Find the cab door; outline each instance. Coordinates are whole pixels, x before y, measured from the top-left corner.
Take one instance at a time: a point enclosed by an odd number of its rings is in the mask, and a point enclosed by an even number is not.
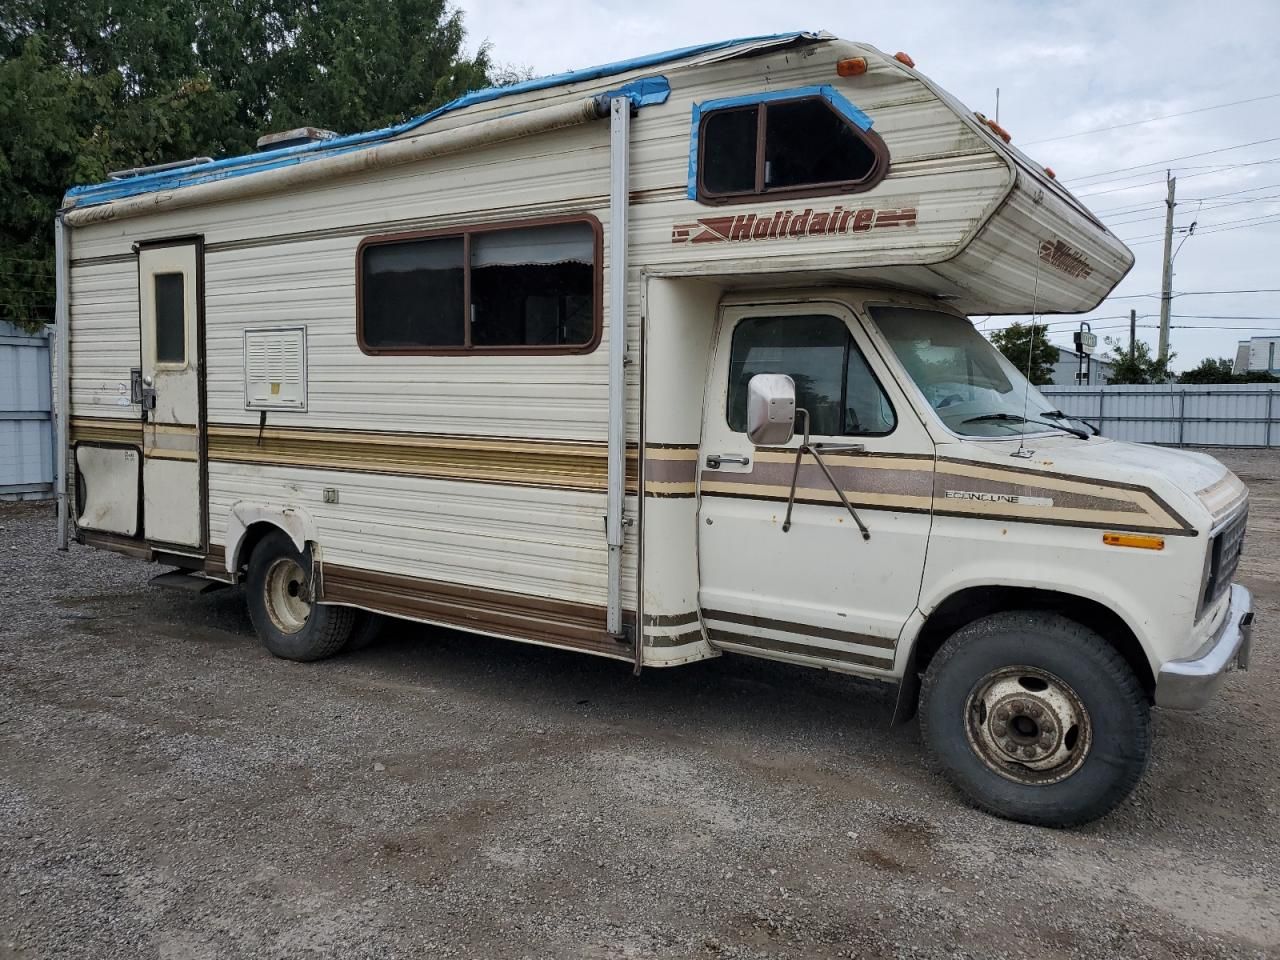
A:
[[[852,309],[837,301],[723,307],[719,321],[699,454],[699,602],[711,642],[726,649],[857,672],[892,672],[898,634],[917,605],[930,524],[934,462],[932,441],[874,351]],[[755,448],[746,435],[746,383],[760,372],[791,375],[796,385],[797,407],[808,411],[813,444],[838,448],[820,455],[870,533],[867,540],[812,456],[801,459],[790,528],[783,528],[800,435],[785,447]]]
[[[200,548],[204,546],[203,450],[200,322],[200,242],[184,241],[142,247],[138,253],[140,306],[143,431],[143,527],[145,539],[154,543]]]

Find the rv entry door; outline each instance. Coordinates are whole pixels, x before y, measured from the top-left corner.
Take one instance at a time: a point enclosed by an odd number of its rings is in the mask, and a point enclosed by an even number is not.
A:
[[[901,396],[849,307],[836,301],[724,307],[704,407],[699,467],[699,601],[711,641],[722,648],[856,672],[893,670],[898,635],[917,604],[929,528],[933,467],[932,442]],[[747,436],[747,387],[755,374],[786,374],[794,380],[797,408],[807,410],[813,443],[832,476],[829,480],[811,453],[801,459],[790,526],[784,524],[803,418],[797,415],[797,434],[788,445],[755,447]],[[831,482],[838,483],[869,532],[866,540]]]
[[[202,484],[201,364],[202,356],[199,291],[201,248],[196,240],[142,246],[139,253],[142,396],[144,425],[143,474],[143,526],[145,538],[152,543],[203,548],[204,532]]]

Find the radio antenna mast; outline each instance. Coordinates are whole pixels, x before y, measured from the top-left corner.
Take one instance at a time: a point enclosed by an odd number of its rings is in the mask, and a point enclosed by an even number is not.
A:
[[[1025,450],[1027,415],[1029,404],[1029,395],[1031,384],[1030,378],[1032,366],[1037,325],[1036,318],[1038,307],[1038,297],[1039,259],[1037,259],[1033,287],[1033,299],[1031,319],[1031,332],[1029,343],[1026,377],[1024,392],[1023,431],[1019,439],[1019,447],[1011,456],[1019,458],[1030,458],[1034,452]]]

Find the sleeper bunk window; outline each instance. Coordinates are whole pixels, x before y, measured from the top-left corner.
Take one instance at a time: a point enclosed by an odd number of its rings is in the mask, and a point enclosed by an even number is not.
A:
[[[763,195],[789,197],[858,192],[876,186],[888,171],[888,153],[882,139],[871,130],[861,130],[820,95],[709,110],[701,116],[698,133],[697,196],[703,203],[726,203]]]
[[[358,255],[359,296],[358,331],[361,348],[368,353],[578,353],[592,350],[599,339],[601,314],[600,231],[595,220],[576,220],[475,228],[445,235],[376,238],[362,243]]]

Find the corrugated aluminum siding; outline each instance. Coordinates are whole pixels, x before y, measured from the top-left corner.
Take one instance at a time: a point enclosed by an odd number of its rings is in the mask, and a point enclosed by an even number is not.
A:
[[[38,499],[53,496],[53,442],[50,340],[45,332],[30,334],[6,322],[0,321],[0,499]]]
[[[1146,386],[1128,385],[1103,386],[1042,386],[1040,391],[1063,411],[1099,426],[1105,436],[1121,440],[1169,445],[1206,446],[1280,447],[1280,384],[1229,384],[1219,385],[1167,384]]]

